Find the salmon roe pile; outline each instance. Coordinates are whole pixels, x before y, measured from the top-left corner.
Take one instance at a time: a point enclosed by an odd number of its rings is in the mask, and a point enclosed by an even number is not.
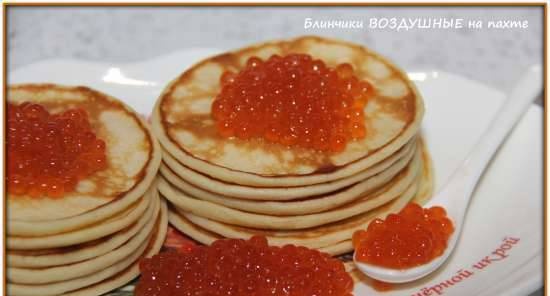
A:
[[[318,251],[292,245],[288,245],[281,247],[269,246],[265,237],[255,236],[249,240],[231,239],[216,240],[211,246],[197,246],[187,253],[173,251],[160,253],[149,259],[144,259],[140,262],[141,278],[135,289],[135,296],[206,295],[210,296],[225,295],[290,295],[297,296],[352,295],[353,280],[345,270],[342,262]]]
[[[71,109],[59,114],[51,114],[40,104],[26,102],[18,105],[8,103],[7,110],[7,186],[9,194],[18,195],[27,195],[33,197],[61,197],[66,192],[73,191],[78,181],[106,167],[105,141],[97,138],[91,128],[86,110],[80,109]]]
[[[448,239],[455,230],[451,220],[447,218],[446,211],[441,207],[437,206],[425,209],[414,203],[410,203],[397,214],[389,214],[385,221],[381,219],[376,219],[371,222],[366,230],[360,230],[354,233],[353,238],[356,259],[362,262],[394,269],[404,269],[424,264],[442,255],[446,248]]]
[[[373,89],[367,81],[360,80],[355,76],[353,67],[347,63],[340,64],[335,68],[330,68],[322,61],[305,54],[291,54],[284,57],[273,55],[266,62],[254,56],[247,60],[246,67],[237,73],[226,71],[220,78],[222,88],[212,105],[212,115],[215,120],[219,134],[225,137],[237,137],[241,139],[262,138],[270,142],[291,146],[296,146],[323,151],[341,152],[350,140],[365,138],[366,134],[364,108]]]

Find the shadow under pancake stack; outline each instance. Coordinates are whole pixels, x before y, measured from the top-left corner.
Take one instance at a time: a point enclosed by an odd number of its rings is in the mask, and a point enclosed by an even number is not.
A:
[[[144,121],[135,113],[116,99],[84,87],[68,87],[46,84],[12,85],[7,92],[9,104],[37,103],[43,106],[52,114],[59,114],[69,109],[79,108],[86,111],[92,130],[97,138],[105,141],[106,167],[80,180],[73,189],[54,197],[44,194],[8,194],[7,213],[7,287],[8,295],[16,296],[33,295],[82,295],[97,296],[124,285],[139,275],[138,261],[158,253],[164,241],[168,222],[166,202],[159,197],[156,178],[161,159],[160,147]],[[10,157],[8,161],[17,161]]]
[[[162,93],[153,112],[152,127],[162,146],[163,158],[160,170],[159,191],[169,202],[168,219],[174,227],[201,243],[208,244],[219,238],[247,238],[258,234],[266,236],[270,243],[275,245],[294,244],[321,250],[334,255],[344,254],[353,250],[351,239],[354,231],[366,228],[371,219],[401,210],[410,200],[422,204],[430,197],[433,184],[430,158],[421,138],[420,127],[424,111],[422,98],[406,74],[384,58],[365,48],[343,42],[304,36],[295,40],[267,43],[228,53],[202,61],[179,76]],[[375,88],[364,109],[366,136],[362,139],[350,141],[342,152],[332,153],[266,142],[262,138],[242,140],[236,137],[222,137],[218,132],[211,114],[212,103],[220,91],[220,78],[226,70],[237,72],[244,68],[248,59],[253,56],[265,60],[275,54],[284,56],[293,53],[305,53],[322,60],[331,68],[343,63],[351,63],[357,77],[370,83]]]

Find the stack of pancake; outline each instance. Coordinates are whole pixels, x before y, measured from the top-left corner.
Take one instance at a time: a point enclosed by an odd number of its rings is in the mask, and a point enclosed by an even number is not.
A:
[[[116,99],[84,87],[67,87],[44,84],[28,84],[9,87],[8,102],[16,104],[27,102],[38,103],[47,108],[49,112],[55,113],[74,108],[81,108],[87,111],[91,126],[97,137],[106,142],[107,167],[79,181],[74,191],[57,198],[8,194],[7,211],[7,289],[9,295],[85,295],[96,296],[124,285],[139,274],[138,260],[145,256],[151,256],[159,251],[163,243],[168,222],[166,203],[160,199],[157,189],[156,175],[161,161],[160,146],[143,120],[129,108]]]
[[[247,238],[255,234],[265,235],[271,244],[280,245],[289,243],[318,249],[336,255],[352,251],[351,237],[354,231],[366,227],[371,220],[399,210],[411,200],[422,203],[430,196],[433,183],[429,157],[420,137],[419,132],[424,110],[422,98],[406,74],[382,57],[365,48],[344,42],[315,37],[304,37],[292,40],[266,43],[209,58],[195,65],[175,79],[162,93],[153,111],[152,124],[163,150],[159,191],[169,202],[169,222],[179,230],[200,242],[207,244],[218,238]],[[212,102],[220,91],[220,77],[226,70],[237,72],[244,67],[248,58],[255,56],[265,60],[275,54],[284,56],[293,53],[305,53],[322,60],[331,68],[343,63],[351,63],[358,78],[368,81],[375,89],[364,110],[367,134],[365,138],[349,142],[343,152],[331,153],[270,143],[262,139],[225,138],[218,134],[211,112]]]

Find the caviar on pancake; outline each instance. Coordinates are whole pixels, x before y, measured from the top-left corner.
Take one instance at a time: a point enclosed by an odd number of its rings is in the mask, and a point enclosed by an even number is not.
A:
[[[51,114],[43,105],[27,102],[18,105],[11,103],[7,103],[7,184],[8,192],[13,196],[27,195],[36,198],[50,197],[55,198],[61,197],[66,193],[74,190],[79,180],[83,179],[98,171],[107,167],[105,142],[97,138],[93,131],[89,121],[87,112],[81,108],[70,109],[58,114]]]
[[[331,69],[322,61],[305,54],[291,54],[283,57],[275,55],[264,61],[256,57],[249,58],[245,67],[238,73],[227,71],[220,77],[221,91],[212,104],[212,113],[219,135],[226,137],[236,137],[241,139],[262,138],[270,142],[324,151],[337,152],[344,150],[348,141],[364,138],[368,132],[365,127],[364,107],[375,89],[366,81],[360,80],[355,76],[353,67],[346,62]]]
[[[355,232],[352,237],[356,260],[370,264],[395,269],[406,269],[424,264],[442,255],[447,246],[448,239],[454,231],[453,223],[447,216],[444,208],[437,206],[425,209],[415,203],[410,203],[397,214],[389,214],[385,220],[376,219],[371,222],[366,230],[360,230]]]
[[[140,263],[141,277],[135,289],[135,296],[203,295],[288,295],[299,296],[316,295],[321,296],[325,295],[346,296],[352,295],[353,280],[345,270],[343,263],[327,254],[306,248],[289,245],[281,247],[269,246],[265,237],[255,236],[248,240],[236,239],[224,239],[215,241],[209,246],[197,246],[189,252],[183,253],[174,251],[161,253],[149,259],[143,259]]]

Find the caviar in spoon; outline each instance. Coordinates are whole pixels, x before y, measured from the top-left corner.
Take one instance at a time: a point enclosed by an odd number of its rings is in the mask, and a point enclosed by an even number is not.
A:
[[[428,204],[433,205],[441,205],[446,209],[453,222],[455,230],[448,240],[447,246],[443,254],[425,264],[416,267],[398,270],[362,263],[356,260],[356,264],[360,270],[370,277],[387,282],[401,283],[415,280],[427,275],[441,266],[453,251],[457,243],[473,191],[481,175],[484,171],[489,161],[502,142],[530,105],[538,96],[542,88],[542,69],[541,65],[535,65],[528,70],[509,94],[507,99],[487,129],[480,137],[477,143],[460,166],[456,170],[444,187]]]
[[[395,269],[404,269],[418,266],[427,263],[443,254],[447,246],[448,239],[454,231],[453,224],[442,207],[436,206],[426,209],[414,203],[410,203],[397,214],[389,214],[385,220],[376,219],[371,222],[366,230],[359,230],[353,234],[353,243],[355,250],[355,257],[358,261],[378,266]]]

